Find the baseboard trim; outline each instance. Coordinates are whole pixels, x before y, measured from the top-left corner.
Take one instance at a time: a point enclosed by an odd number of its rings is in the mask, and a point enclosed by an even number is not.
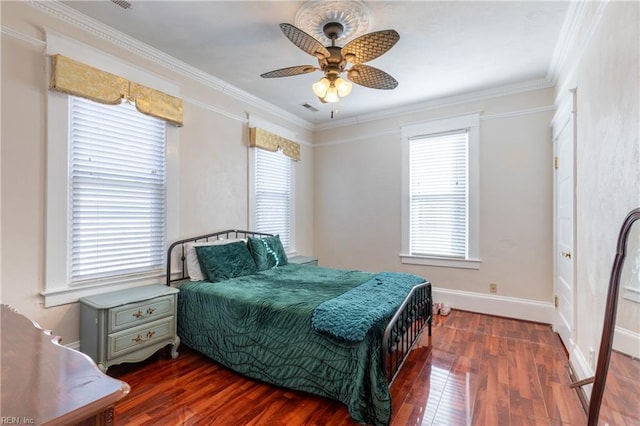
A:
[[[582,380],[595,375],[594,369],[591,366],[587,357],[583,353],[577,345],[574,349],[570,354],[569,361],[574,372],[576,377],[576,381]],[[582,386],[581,389],[588,401],[592,388],[592,384],[587,384],[589,385]]]
[[[576,386],[575,389],[583,409],[586,415],[588,415],[589,407],[589,399],[584,390],[584,386]],[[572,383],[576,383],[580,380],[577,375],[570,361],[568,364],[568,370],[569,378]]]
[[[635,358],[640,358],[640,334],[621,327],[615,327],[613,345],[613,349]]]
[[[517,298],[487,294],[433,287],[432,289],[434,301],[444,303],[455,309],[505,317],[549,324],[553,324],[554,305],[549,302],[543,302]]]

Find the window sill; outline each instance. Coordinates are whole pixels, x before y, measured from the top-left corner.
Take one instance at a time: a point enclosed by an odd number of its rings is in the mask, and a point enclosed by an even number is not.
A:
[[[481,259],[465,259],[443,258],[420,256],[405,254],[400,254],[401,262],[404,264],[411,264],[429,266],[469,269],[480,269]]]
[[[44,298],[44,306],[45,308],[77,302],[80,298],[93,295],[135,287],[160,283],[164,283],[166,275],[162,273],[155,272],[142,275],[137,275],[118,277],[109,280],[91,281],[79,285],[48,289],[40,293]]]

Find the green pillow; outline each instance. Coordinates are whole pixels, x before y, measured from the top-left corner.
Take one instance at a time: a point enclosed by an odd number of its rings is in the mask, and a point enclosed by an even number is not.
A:
[[[253,274],[257,272],[256,265],[246,245],[242,240],[237,242],[220,245],[200,246],[195,247],[199,263],[204,274],[210,282],[217,282],[232,278]]]
[[[255,238],[249,237],[247,244],[257,267],[258,271],[262,271],[280,266],[287,265],[288,261],[286,254],[278,234],[274,236],[261,238]]]

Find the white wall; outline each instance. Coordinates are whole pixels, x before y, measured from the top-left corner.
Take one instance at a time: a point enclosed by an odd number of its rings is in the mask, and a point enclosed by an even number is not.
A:
[[[430,280],[437,289],[436,296],[456,307],[524,317],[532,313],[526,309],[516,312],[495,309],[499,299],[543,307],[543,318],[528,316],[532,319],[551,321],[548,310],[553,296],[552,261],[552,147],[549,123],[553,113],[553,89],[541,89],[528,92],[435,108],[416,113],[315,133],[315,165],[316,171],[315,194],[315,251],[321,265],[344,268],[357,268],[374,271],[392,270],[416,273]],[[401,184],[400,129],[402,125],[470,113],[480,111],[480,257],[482,262],[479,270],[422,266],[401,264],[399,256],[401,245]],[[498,299],[486,301],[490,281],[498,284]]]
[[[589,349],[594,348],[597,353],[601,336],[606,295],[619,229],[627,213],[632,209],[640,206],[640,145],[639,134],[640,22],[638,2],[588,2],[585,7],[585,21],[577,30],[566,61],[561,70],[556,92],[559,104],[570,88],[577,88],[577,114],[576,239],[577,269],[576,330],[577,346],[572,360],[585,375],[592,374],[596,359],[589,360]]]
[[[179,151],[168,154],[179,159],[179,198],[168,200],[169,208],[176,210],[179,218],[179,238],[230,228],[248,228],[248,150],[247,113],[256,114],[273,123],[291,130],[304,144],[301,150],[302,161],[295,163],[297,198],[296,234],[298,251],[313,255],[313,149],[309,146],[312,136],[307,127],[275,115],[273,109],[263,108],[223,93],[216,88],[153,63],[94,34],[87,33],[72,22],[66,22],[26,2],[2,2],[2,75],[1,178],[2,234],[1,302],[12,306],[44,327],[63,337],[65,344],[79,340],[79,308],[77,303],[43,309],[40,293],[44,288],[46,195],[45,190],[47,145],[46,140],[46,108],[47,86],[44,27],[103,51],[133,65],[177,84],[184,101],[184,127],[179,129]]]

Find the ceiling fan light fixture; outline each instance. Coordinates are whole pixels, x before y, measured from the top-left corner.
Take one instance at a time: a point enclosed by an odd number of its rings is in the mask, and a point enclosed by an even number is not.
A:
[[[294,45],[306,53],[317,58],[319,66],[303,65],[279,69],[261,74],[262,78],[286,77],[309,73],[318,70],[324,73],[324,77],[312,85],[312,90],[322,103],[334,103],[349,95],[352,89],[352,83],[375,89],[394,89],[398,84],[396,80],[386,72],[364,64],[382,55],[394,46],[400,37],[396,30],[390,29],[373,32],[351,39],[361,28],[357,23],[368,24],[370,20],[363,2],[356,0],[333,0],[329,1],[314,0],[305,2],[296,17],[296,23],[299,17],[315,28],[320,27],[322,38],[312,35],[292,24],[279,23],[280,30]],[[341,74],[346,72],[346,79],[341,78]],[[350,69],[346,68],[347,63],[353,64]],[[342,46],[335,44],[339,39]],[[328,40],[323,44],[322,39]]]
[[[352,87],[351,83],[339,77],[335,80],[334,84],[337,89],[338,94],[340,97],[344,97],[348,95],[351,91]]]
[[[320,98],[324,98],[327,94],[327,92],[331,84],[329,80],[325,77],[322,78],[322,79],[312,85],[312,88],[315,94]]]
[[[335,103],[339,101],[338,89],[336,87],[334,83],[331,83],[331,84],[327,90],[327,92],[325,96],[324,95],[324,100],[329,103]]]
[[[333,103],[338,102],[341,98],[346,96],[351,92],[352,84],[340,77],[336,77],[336,75],[329,75],[329,77],[326,76],[312,85],[313,93],[324,103]]]

